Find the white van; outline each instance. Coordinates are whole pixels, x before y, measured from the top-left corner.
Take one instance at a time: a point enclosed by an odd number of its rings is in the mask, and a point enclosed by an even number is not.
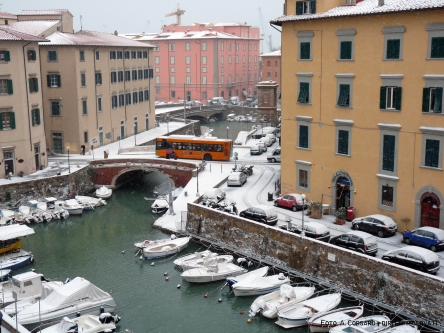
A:
[[[272,151],[272,152],[267,155],[267,160],[270,162],[280,162],[281,160],[281,148],[279,147],[278,147]]]
[[[269,147],[273,144],[272,140],[269,137],[265,136],[263,137],[258,141],[261,142],[262,142]]]
[[[223,97],[214,97],[212,100],[212,104],[223,104],[221,103],[225,100],[224,99]]]
[[[247,180],[247,175],[242,172],[233,172],[229,174],[227,182],[227,186],[243,186],[243,185]]]

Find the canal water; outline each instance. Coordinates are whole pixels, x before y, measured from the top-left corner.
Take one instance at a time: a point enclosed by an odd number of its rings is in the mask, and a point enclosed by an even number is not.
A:
[[[213,130],[211,134],[216,137],[223,139],[226,139],[228,133],[228,139],[236,140],[237,136],[240,131],[251,131],[252,127],[256,125],[256,123],[248,122],[241,122],[233,121],[235,122],[221,121],[217,121],[212,123],[208,123],[202,126],[208,127]],[[228,126],[228,131],[227,129]]]

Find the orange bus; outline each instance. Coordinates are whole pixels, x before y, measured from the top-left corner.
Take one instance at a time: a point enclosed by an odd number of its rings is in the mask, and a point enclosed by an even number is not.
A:
[[[156,155],[160,157],[171,158],[175,155],[179,158],[194,159],[203,159],[207,161],[216,160],[227,161],[232,157],[233,149],[233,141],[226,139],[218,139],[214,137],[197,137],[190,135],[172,135],[170,136],[163,136],[156,138]]]

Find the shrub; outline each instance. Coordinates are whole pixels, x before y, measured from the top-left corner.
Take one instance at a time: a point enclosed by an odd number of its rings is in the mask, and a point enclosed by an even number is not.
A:
[[[346,217],[346,209],[345,207],[341,207],[336,211],[335,216],[337,220],[344,221]]]

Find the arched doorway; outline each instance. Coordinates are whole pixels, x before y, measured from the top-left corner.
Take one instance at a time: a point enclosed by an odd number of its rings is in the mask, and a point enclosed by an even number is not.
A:
[[[354,194],[354,185],[352,179],[349,174],[345,171],[342,170],[335,173],[332,178],[331,183],[331,202],[333,214],[339,207],[348,207],[353,206]]]
[[[435,228],[439,228],[440,214],[440,200],[437,195],[433,193],[428,192],[423,194],[420,201],[421,208],[420,227],[427,226],[433,227]]]

